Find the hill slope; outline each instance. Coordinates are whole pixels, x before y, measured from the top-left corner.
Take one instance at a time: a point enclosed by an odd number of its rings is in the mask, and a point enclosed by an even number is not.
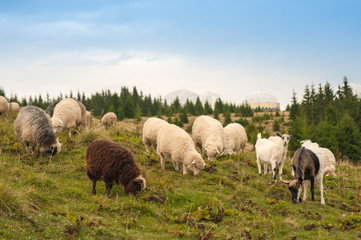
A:
[[[26,154],[24,145],[14,137],[12,120],[8,123],[0,122],[0,221],[0,238],[13,239],[34,239],[38,238],[63,239],[173,239],[177,238],[188,239],[348,239],[361,238],[361,191],[360,168],[344,163],[337,166],[337,178],[326,177],[324,181],[326,207],[320,204],[319,190],[316,186],[316,202],[308,201],[295,205],[291,204],[290,193],[286,186],[278,181],[274,185],[271,181],[271,175],[258,176],[254,151],[230,157],[219,158],[196,178],[192,174],[185,176],[175,171],[171,163],[167,162],[165,171],[161,170],[158,156],[154,153],[146,153],[141,140],[140,129],[131,131],[125,130],[127,125],[106,131],[100,128],[95,128],[76,134],[74,138],[68,138],[66,133],[60,134],[60,141],[64,144],[61,153],[52,160],[42,157],[37,159]],[[147,190],[135,196],[126,196],[120,186],[113,187],[110,198],[106,197],[104,182],[98,183],[96,196],[91,195],[90,184],[85,172],[85,149],[90,142],[98,138],[108,138],[131,150],[140,164],[147,183]],[[284,179],[291,179],[289,158],[284,167]]]

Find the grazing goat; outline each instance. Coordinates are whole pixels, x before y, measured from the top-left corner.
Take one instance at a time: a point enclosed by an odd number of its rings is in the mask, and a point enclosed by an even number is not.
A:
[[[307,184],[306,180],[310,180],[311,184],[312,201],[315,201],[314,194],[314,184],[316,180],[319,184],[320,188],[321,200],[321,204],[325,204],[323,193],[323,182],[322,184],[323,176],[323,166],[324,164],[323,155],[320,155],[318,151],[313,148],[302,146],[295,153],[292,159],[292,165],[294,176],[294,180],[290,181],[281,181],[286,184],[287,184],[292,196],[292,202],[295,203],[300,202],[307,199]],[[301,197],[302,187],[304,190],[303,200]]]
[[[272,141],[267,139],[261,138],[261,132],[257,136],[258,139],[255,146],[256,150],[257,162],[259,173],[261,176],[261,160],[264,164],[264,174],[267,174],[267,169],[270,164],[273,172],[273,180],[276,181],[276,166],[280,167],[279,168],[279,177],[282,181],[283,165],[286,159],[288,143],[292,136],[286,134],[282,134],[277,133],[277,136],[281,139],[277,141]]]

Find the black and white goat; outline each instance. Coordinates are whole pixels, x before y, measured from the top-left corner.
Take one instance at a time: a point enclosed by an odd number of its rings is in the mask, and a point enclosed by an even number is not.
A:
[[[321,204],[325,204],[323,193],[323,172],[324,158],[322,153],[320,149],[316,143],[315,145],[311,146],[303,146],[296,151],[292,159],[292,164],[294,180],[290,181],[281,181],[287,184],[290,191],[292,195],[292,202],[295,203],[300,202],[307,199],[307,195],[308,179],[311,183],[311,187],[312,201],[315,201],[314,194],[314,187],[315,181],[319,183],[320,189],[321,200]],[[302,187],[304,190],[303,198],[301,198]]]

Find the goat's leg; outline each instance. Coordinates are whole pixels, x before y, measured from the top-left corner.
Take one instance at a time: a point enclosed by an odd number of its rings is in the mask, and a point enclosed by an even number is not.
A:
[[[304,201],[307,200],[307,195],[308,181],[303,181],[303,189],[304,191],[302,200]]]
[[[264,163],[264,174],[265,176],[268,172],[268,164],[266,163]]]
[[[276,181],[276,162],[275,161],[271,161],[272,170],[273,174],[273,180]]]
[[[261,175],[261,166],[260,159],[257,155],[257,163],[258,167],[259,175]]]
[[[311,177],[310,182],[311,180],[311,189],[312,201],[315,201],[314,194],[314,183],[315,181],[314,177]]]
[[[281,163],[279,167],[279,179],[282,180],[283,170],[283,164],[285,163]]]

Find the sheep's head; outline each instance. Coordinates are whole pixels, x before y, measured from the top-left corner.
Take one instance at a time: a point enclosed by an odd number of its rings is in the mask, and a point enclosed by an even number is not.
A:
[[[193,171],[194,175],[197,176],[199,175],[200,170],[204,169],[205,165],[204,161],[199,153],[195,153],[191,155],[190,164],[187,165],[187,168],[192,171]]]
[[[130,193],[135,194],[145,189],[146,185],[146,181],[144,177],[140,175],[136,178],[130,181],[125,187],[125,193],[128,194]]]
[[[290,140],[293,136],[292,134],[291,136],[288,134],[282,134],[282,135],[279,133],[277,133],[277,137],[278,135],[282,140],[284,146],[287,146]]]
[[[52,126],[54,133],[61,133],[63,130],[63,123],[61,119],[57,118],[53,118],[55,117],[51,118]]]
[[[215,145],[210,145],[205,148],[205,152],[208,157],[208,160],[213,161],[213,160],[217,158],[216,157],[220,155],[220,151],[218,149]]]
[[[50,158],[54,156],[56,154],[61,151],[61,143],[60,143],[58,138],[57,137],[54,143],[40,148],[40,152],[48,154]]]
[[[284,183],[287,184],[292,196],[292,203],[294,203],[294,204],[302,201],[301,196],[300,198],[302,191],[302,179],[294,179],[296,180],[288,181],[284,181],[280,180]]]
[[[224,150],[221,154],[222,155],[234,155],[237,153],[235,152],[234,151],[230,149],[228,149]]]

